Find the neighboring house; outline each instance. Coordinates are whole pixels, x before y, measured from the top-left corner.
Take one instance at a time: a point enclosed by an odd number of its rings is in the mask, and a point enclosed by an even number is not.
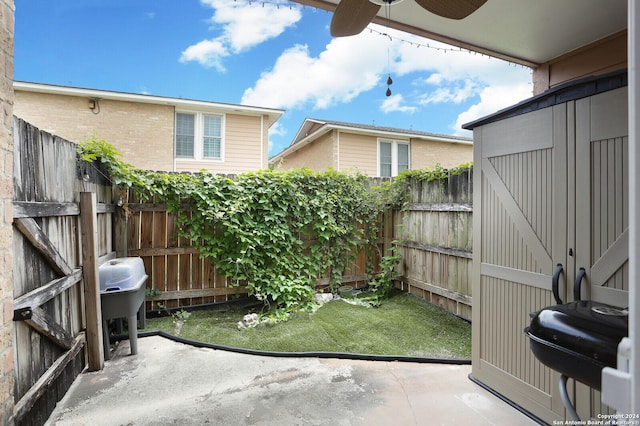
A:
[[[438,164],[446,168],[472,161],[473,153],[473,143],[471,139],[457,136],[449,136],[417,131],[341,122],[313,119],[309,118],[305,120],[290,146],[270,159],[270,163],[277,167],[288,169],[300,167],[308,167],[314,170],[323,170],[330,167],[339,171],[357,170],[369,176],[382,177],[390,177],[408,169],[416,169],[432,167]]]
[[[115,146],[123,155],[123,160],[139,168],[163,171],[198,171],[204,168],[215,173],[238,173],[268,168],[268,130],[283,114],[282,110],[195,100],[81,88],[15,81],[14,86],[15,94],[14,115],[50,133],[75,142],[80,142],[93,136],[103,139]]]

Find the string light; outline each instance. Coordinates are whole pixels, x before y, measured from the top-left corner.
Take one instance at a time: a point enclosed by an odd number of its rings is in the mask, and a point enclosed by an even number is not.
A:
[[[457,53],[465,53],[477,55],[491,59],[494,57],[483,53],[457,47],[449,47],[435,46],[427,42],[423,43],[413,40],[409,40],[395,36],[395,41],[413,46],[417,49],[421,48],[425,48],[440,52],[446,53],[450,52]],[[304,9],[309,8],[319,10],[323,10],[328,13],[332,13],[330,11],[318,8],[308,5],[304,5],[289,1],[290,2],[284,2],[276,0],[263,0],[259,3],[264,7],[268,5],[274,6],[279,9],[287,4],[289,9],[298,8]],[[366,28],[371,33],[377,34],[389,38],[390,41],[394,41],[391,35],[385,32],[377,30],[369,26]],[[234,0],[234,3],[254,6],[257,2],[254,0]],[[527,66],[504,59],[501,59],[516,67],[528,68]]]

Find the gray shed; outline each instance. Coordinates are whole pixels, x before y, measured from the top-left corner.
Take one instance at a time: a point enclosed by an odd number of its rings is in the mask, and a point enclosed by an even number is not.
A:
[[[539,362],[530,351],[528,340],[523,332],[530,320],[530,313],[556,303],[552,294],[552,278],[557,268],[562,265],[558,288],[561,300],[574,300],[573,288],[580,269],[584,268],[581,297],[621,307],[629,307],[628,229],[629,225],[627,75],[626,70],[568,83],[466,126],[474,132],[474,158],[473,377],[548,423],[565,419],[565,409],[558,388],[559,374]],[[568,383],[569,395],[582,419],[595,418],[614,411],[601,403],[600,392],[572,380]]]

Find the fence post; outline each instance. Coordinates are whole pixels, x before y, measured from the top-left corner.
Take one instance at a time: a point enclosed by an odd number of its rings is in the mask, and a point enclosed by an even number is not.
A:
[[[96,194],[92,192],[80,192],[80,209],[82,236],[82,256],[87,334],[88,371],[94,371],[101,370],[104,366],[104,349],[102,337],[102,322],[101,305],[99,289],[98,260],[98,238]]]

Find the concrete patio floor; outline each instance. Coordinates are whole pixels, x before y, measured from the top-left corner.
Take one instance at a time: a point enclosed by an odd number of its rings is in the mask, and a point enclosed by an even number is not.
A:
[[[242,354],[220,350],[194,347],[159,336],[139,338],[137,356],[129,355],[130,348],[127,341],[121,343],[112,359],[106,362],[104,370],[80,375],[49,418],[48,425],[289,425],[366,426],[443,425],[532,425],[538,424],[469,379],[471,366],[416,363],[308,358],[282,358]]]

